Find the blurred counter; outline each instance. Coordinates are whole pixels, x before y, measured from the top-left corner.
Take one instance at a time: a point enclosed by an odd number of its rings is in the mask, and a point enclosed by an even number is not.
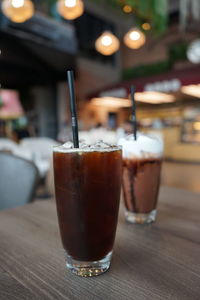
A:
[[[199,162],[200,164],[200,144],[189,143],[185,143],[181,141],[181,131],[180,127],[176,127],[172,128],[168,128],[163,130],[163,135],[165,147],[164,148],[164,155],[166,159],[175,160],[175,161],[192,162],[194,163]]]
[[[150,131],[148,132],[154,134],[158,137],[162,137],[164,144],[164,161],[162,171],[161,184],[167,186],[176,187],[189,190],[200,193],[199,177],[200,169],[200,144],[190,143],[185,143],[181,141],[181,127],[172,127],[159,130]]]
[[[179,127],[170,127],[172,128],[167,128],[160,130],[149,131],[151,132],[151,133],[162,136],[164,144],[164,157],[166,160],[170,160],[178,162],[200,163],[200,142],[199,144],[195,143],[186,143],[181,141],[181,128]]]

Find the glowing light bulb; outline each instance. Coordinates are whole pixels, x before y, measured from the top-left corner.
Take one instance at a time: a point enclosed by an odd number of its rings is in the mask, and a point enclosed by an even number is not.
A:
[[[146,22],[147,23],[143,23],[142,26],[142,28],[145,30],[150,30],[151,29],[151,25],[150,24]]]
[[[109,36],[106,36],[102,37],[102,44],[105,46],[110,46],[112,43],[112,38]]]
[[[32,1],[33,0],[3,0],[1,6],[3,14],[13,22],[18,23],[22,23],[30,19],[34,14],[34,5]]]
[[[129,35],[130,39],[136,41],[140,39],[140,33],[136,31],[132,31]]]
[[[19,8],[24,6],[24,0],[12,0],[12,6],[15,8]]]
[[[65,6],[71,8],[76,6],[77,2],[76,0],[65,0]]]
[[[137,49],[144,45],[146,38],[144,34],[137,28],[133,28],[128,31],[124,37],[124,42],[126,45],[128,47],[132,49]]]
[[[116,52],[119,48],[120,44],[119,41],[116,36],[111,33],[112,32],[106,31],[96,40],[95,45],[96,50],[103,55],[111,55]]]
[[[81,16],[84,12],[84,4],[82,0],[58,0],[57,3],[57,8],[60,15],[64,18],[68,20],[72,20],[77,18]]]
[[[128,5],[126,5],[123,7],[123,11],[126,13],[128,13],[132,12],[132,7]]]

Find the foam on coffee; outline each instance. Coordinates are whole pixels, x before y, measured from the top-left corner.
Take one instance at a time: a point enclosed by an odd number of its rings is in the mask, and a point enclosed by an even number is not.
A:
[[[163,149],[163,145],[161,141],[154,137],[149,135],[138,134],[137,139],[135,141],[133,135],[130,135],[125,138],[121,138],[118,143],[118,144],[122,146],[123,156],[125,158],[131,158],[135,157],[139,158],[158,157],[162,155]]]
[[[115,151],[120,149],[120,147],[116,145],[112,145],[104,142],[101,140],[100,140],[94,144],[88,144],[84,141],[81,140],[79,143],[79,148],[74,148],[73,142],[69,141],[62,145],[54,147],[53,151],[56,152],[68,153],[77,152],[96,152],[94,151],[102,152],[106,152]]]

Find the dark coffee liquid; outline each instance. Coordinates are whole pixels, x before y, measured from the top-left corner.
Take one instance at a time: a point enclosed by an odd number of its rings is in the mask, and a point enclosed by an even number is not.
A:
[[[131,212],[138,213],[145,213],[143,214],[149,213],[156,208],[159,189],[160,183],[160,173],[161,169],[162,159],[158,158],[150,158],[146,159],[123,159],[123,189],[125,205],[127,210]]]
[[[102,259],[105,256],[112,250],[116,231],[119,206],[121,181],[121,166],[122,164],[121,151],[112,151],[108,152],[98,152],[66,153],[54,152],[54,168],[55,186],[57,209],[59,223],[62,241],[64,248],[71,257],[77,260],[93,261]]]

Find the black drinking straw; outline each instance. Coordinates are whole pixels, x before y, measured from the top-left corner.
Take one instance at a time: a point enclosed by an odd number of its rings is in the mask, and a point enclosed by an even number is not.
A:
[[[69,88],[70,100],[71,118],[72,127],[73,139],[74,148],[79,148],[79,144],[78,129],[77,115],[76,108],[75,90],[74,87],[74,74],[72,70],[68,70],[67,73],[68,82]]]
[[[133,130],[134,138],[136,141],[137,137],[137,126],[136,111],[135,95],[135,88],[132,84],[131,88],[131,92],[132,108],[132,112],[131,117],[133,124]]]

